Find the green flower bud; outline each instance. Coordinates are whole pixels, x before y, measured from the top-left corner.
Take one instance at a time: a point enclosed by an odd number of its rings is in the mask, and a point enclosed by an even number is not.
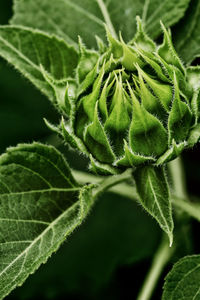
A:
[[[117,173],[129,167],[136,167],[142,164],[150,164],[159,165],[167,162],[175,158],[187,147],[193,146],[196,141],[194,131],[199,119],[200,85],[200,74],[199,69],[191,68],[186,69],[177,54],[173,46],[170,32],[161,24],[163,31],[163,42],[159,47],[147,36],[143,29],[141,21],[137,18],[138,31],[133,40],[126,45],[121,36],[117,41],[107,29],[108,47],[98,37],[99,52],[86,49],[80,39],[79,44],[80,53],[79,62],[76,71],[76,80],[69,81],[67,88],[63,91],[64,99],[58,103],[67,116],[62,121],[60,129],[67,142],[74,148],[78,149],[89,157],[91,162],[91,168],[97,173]]]

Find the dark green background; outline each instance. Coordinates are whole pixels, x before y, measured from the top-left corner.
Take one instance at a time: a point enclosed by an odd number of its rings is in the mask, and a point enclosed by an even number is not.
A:
[[[38,298],[43,299],[107,299],[111,300],[124,299],[135,299],[144,277],[149,268],[152,256],[159,244],[161,237],[161,231],[153,219],[145,213],[143,209],[136,203],[113,194],[107,193],[99,199],[95,207],[85,222],[64,244],[57,253],[52,255],[47,264],[42,266],[35,274],[30,276],[23,286],[15,290],[7,299],[24,299],[29,300]],[[43,120],[44,117],[54,123],[60,119],[49,101],[44,97],[18,73],[4,61],[0,59],[0,152],[4,152],[7,146],[14,146],[18,143],[24,142],[41,141],[59,145],[60,150],[63,151],[72,167],[86,170],[87,162],[61,145],[59,141],[46,127]],[[199,225],[194,221],[191,229],[187,222],[182,233],[177,233],[177,237],[180,241],[180,245],[172,261],[166,268],[164,276],[171,267],[173,262],[178,258],[193,251],[198,254],[199,248],[197,234]],[[188,189],[193,194],[199,195],[198,183],[200,179],[200,167],[198,169],[199,151],[197,146],[193,152],[185,153],[184,160],[187,176]],[[6,24],[12,13],[12,0],[0,0],[0,24]],[[153,299],[160,299],[163,277],[162,277]],[[188,242],[187,234],[193,237],[195,242],[193,246]]]

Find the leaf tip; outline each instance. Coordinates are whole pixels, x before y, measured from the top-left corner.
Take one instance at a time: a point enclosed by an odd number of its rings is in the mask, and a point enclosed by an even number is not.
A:
[[[168,232],[169,244],[170,249],[171,248],[173,244],[173,232]]]

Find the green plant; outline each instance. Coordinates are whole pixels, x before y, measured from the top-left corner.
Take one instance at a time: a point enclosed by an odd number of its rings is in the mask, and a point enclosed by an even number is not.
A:
[[[114,1],[107,2],[102,0],[62,1],[50,2],[45,0],[41,3],[37,0],[14,0],[14,15],[9,25],[0,27],[0,55],[10,63],[35,85],[54,104],[61,116],[60,124],[54,125],[45,120],[47,126],[72,148],[85,155],[90,161],[89,169],[98,176],[89,176],[76,171],[72,172],[63,155],[54,147],[39,143],[23,144],[8,149],[0,158],[0,221],[1,225],[0,258],[0,300],[19,285],[57,250],[62,243],[86,218],[99,195],[111,188],[115,193],[137,200],[149,214],[153,217],[168,236],[169,241],[164,237],[153,260],[152,265],[137,300],[148,300],[163,269],[178,247],[178,237],[189,215],[200,220],[199,204],[189,201],[185,193],[184,182],[181,182],[180,158],[176,158],[185,150],[192,147],[199,141],[200,135],[199,115],[200,103],[200,67],[190,65],[200,53],[199,26],[200,2],[187,0],[162,2],[156,10],[156,1],[147,1],[141,6],[139,1],[134,3],[128,0],[123,3]],[[166,278],[162,299],[197,299],[199,295],[199,255],[181,258]],[[168,27],[177,24],[172,35]],[[160,36],[164,37],[162,43],[156,43]],[[174,219],[175,221],[175,238],[173,243]],[[172,38],[174,34],[176,38],[173,45]],[[90,33],[92,27],[96,36]],[[172,217],[172,204],[175,211]]]

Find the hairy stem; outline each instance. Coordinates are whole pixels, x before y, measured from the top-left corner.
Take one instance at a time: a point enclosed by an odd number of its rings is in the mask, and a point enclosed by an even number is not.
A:
[[[112,186],[113,187],[109,186],[109,191],[131,199],[137,200],[139,198],[138,197],[135,186],[127,184],[128,183],[122,183],[124,176],[125,176],[125,179],[123,180],[131,179],[131,173],[129,169],[128,173],[127,173],[121,177],[122,174],[114,176],[114,181],[117,183],[112,182]],[[104,180],[108,180],[109,183],[110,181],[110,179],[108,178],[112,178],[111,181],[113,181],[113,176],[109,177],[96,176],[95,175],[80,171],[76,170],[73,170],[72,172],[77,181],[78,182],[82,184],[89,183],[101,183],[104,178]],[[120,180],[120,181],[118,180],[119,178]]]
[[[138,200],[138,197],[135,186],[132,185],[132,186],[121,181],[131,178],[131,174],[126,173],[126,174],[121,177],[121,175],[123,174],[114,176],[115,178],[111,180],[112,182],[112,187],[110,186],[110,179],[108,178],[112,178],[112,176],[107,178],[108,182],[107,183],[109,184],[106,188],[110,188],[110,191],[133,200]],[[198,203],[189,202],[186,197],[181,197],[176,195],[174,190],[172,194],[172,202],[173,206],[178,208],[185,212],[192,217],[200,221],[200,204]],[[84,184],[87,182],[95,183],[99,183],[102,181],[102,177],[93,175],[91,174],[75,170],[74,169],[73,173],[78,182]],[[183,194],[180,189],[180,185],[177,194]]]
[[[118,175],[114,175],[107,178],[100,182],[99,186],[95,189],[94,194],[93,196],[95,197],[97,196],[106,190],[112,187],[113,186],[117,185],[117,184],[126,180],[130,179],[132,172],[132,171],[130,168],[123,173]]]
[[[169,248],[169,244],[167,239],[164,238],[153,259],[151,267],[147,275],[141,290],[137,298],[137,300],[147,300],[151,299],[151,297],[157,282],[163,270],[163,269],[169,260],[173,252],[173,248]]]

